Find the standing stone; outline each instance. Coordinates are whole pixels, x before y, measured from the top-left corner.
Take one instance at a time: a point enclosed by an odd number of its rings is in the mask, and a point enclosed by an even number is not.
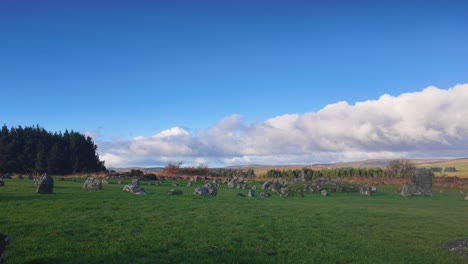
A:
[[[228,188],[234,188],[236,186],[236,182],[234,179],[230,181],[227,185]]]
[[[194,191],[194,195],[209,196],[216,196],[218,191],[216,186],[214,184],[210,183],[207,183],[201,187],[196,188]]]
[[[102,182],[98,179],[96,179],[92,177],[88,177],[84,183],[82,187],[84,189],[98,190],[102,190]]]
[[[187,187],[191,187],[193,185],[191,181],[190,180],[187,184]]]
[[[327,190],[325,190],[325,189],[321,191],[322,196],[327,196],[328,195]]]
[[[301,170],[297,178],[296,179],[297,182],[306,182],[306,180],[305,171],[303,170]]]
[[[2,234],[0,234],[0,264],[5,264],[6,262],[6,250],[10,242],[10,237],[6,235]]]
[[[292,194],[290,190],[286,187],[282,187],[279,192],[281,197],[286,197],[291,195]]]
[[[262,189],[269,189],[269,188],[272,183],[273,182],[268,181],[264,182],[264,184],[262,185]]]
[[[371,195],[371,191],[370,187],[366,184],[359,186],[359,190],[360,194],[365,196],[369,196]]]
[[[377,193],[377,187],[376,186],[372,186],[371,189],[371,193]]]
[[[54,181],[51,177],[46,174],[48,173],[44,173],[41,177],[36,183],[36,192],[41,194],[45,194],[52,193],[53,191],[54,185]]]
[[[133,179],[131,184],[127,185],[124,186],[123,190],[126,191],[136,194],[146,194],[146,192],[140,185],[139,179]]]
[[[248,191],[248,197],[255,197],[256,195],[255,190],[251,189]]]
[[[417,168],[413,173],[411,177],[411,183],[403,185],[400,195],[405,196],[421,195],[432,196],[432,179],[434,175],[433,172],[428,169],[422,168]]]
[[[275,192],[279,192],[280,191],[282,186],[281,185],[279,181],[277,180],[273,183],[273,187],[272,185],[271,190]]]
[[[466,196],[466,197],[463,199],[468,200],[468,192]]]
[[[5,184],[4,180],[1,178],[0,179],[0,186],[4,186]]]

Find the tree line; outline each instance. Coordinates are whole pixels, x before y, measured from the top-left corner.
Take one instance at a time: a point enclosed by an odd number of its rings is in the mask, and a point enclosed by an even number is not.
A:
[[[416,166],[412,161],[405,159],[391,160],[388,165],[384,168],[377,167],[373,168],[352,168],[354,167],[344,168],[328,169],[314,170],[310,168],[306,168],[291,170],[293,169],[285,170],[270,170],[263,176],[269,178],[305,178],[306,180],[310,180],[324,177],[327,178],[345,178],[349,177],[372,178],[384,178],[388,177],[393,178],[408,178],[416,168]]]
[[[255,173],[253,168],[246,169],[234,168],[209,168],[205,165],[201,165],[196,167],[182,167],[182,162],[177,163],[170,163],[166,165],[160,174],[162,175],[173,176],[179,175],[198,176],[223,177],[246,177],[251,178],[255,177]]]
[[[388,176],[387,172],[381,168],[345,168],[327,169],[315,170],[308,168],[304,168],[300,169],[278,170],[274,169],[270,170],[263,176],[269,178],[290,178],[288,179],[297,178],[305,178],[306,180],[310,180],[320,178],[334,178],[341,177],[339,178],[351,177],[378,178],[383,178]]]
[[[9,128],[4,124],[0,132],[0,173],[42,173],[59,174],[88,173],[92,172],[105,171],[104,161],[101,161],[97,153],[97,147],[91,138],[77,132],[67,130],[63,133],[59,132],[52,133],[45,130],[38,125],[24,128],[20,126]]]

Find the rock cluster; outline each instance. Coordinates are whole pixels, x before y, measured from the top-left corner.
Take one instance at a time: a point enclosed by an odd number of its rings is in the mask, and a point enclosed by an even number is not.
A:
[[[235,177],[230,180],[225,179],[224,182],[227,182],[227,186],[228,188],[247,189],[248,187],[247,181],[242,177]]]
[[[126,191],[136,194],[146,194],[146,192],[140,185],[139,179],[133,179],[131,184],[127,185],[124,186],[123,190]]]
[[[102,190],[102,182],[98,179],[96,179],[92,177],[88,177],[84,183],[82,187],[83,189],[98,190]]]
[[[417,168],[413,173],[411,177],[411,183],[403,185],[400,195],[404,196],[408,196],[421,195],[432,196],[432,179],[434,175],[433,172],[428,169],[422,168]]]
[[[194,191],[194,195],[207,196],[216,196],[218,191],[217,186],[211,183],[207,183],[200,187],[196,188]]]
[[[48,173],[45,173],[35,182],[36,186],[36,192],[42,194],[48,194],[53,193],[54,184],[54,180],[51,177],[46,174]]]

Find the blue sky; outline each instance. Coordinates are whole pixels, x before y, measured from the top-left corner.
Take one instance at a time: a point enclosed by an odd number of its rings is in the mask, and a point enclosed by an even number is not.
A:
[[[188,163],[224,164],[258,162],[269,163],[302,163],[378,157],[413,156],[423,154],[398,143],[385,133],[380,137],[382,148],[368,151],[360,145],[343,145],[343,151],[314,144],[302,151],[297,151],[304,142],[295,140],[301,137],[286,129],[280,138],[290,143],[276,145],[277,135],[269,140],[272,149],[253,143],[253,131],[270,134],[257,128],[282,115],[281,128],[291,121],[288,117],[320,113],[329,106],[345,100],[351,107],[360,102],[373,101],[382,103],[381,96],[387,93],[400,103],[407,93],[419,98],[426,87],[433,86],[451,96],[457,92],[458,100],[465,100],[464,88],[452,89],[455,85],[468,83],[468,4],[464,1],[149,1],[1,1],[0,6],[0,86],[2,93],[1,120],[9,126],[26,126],[38,124],[48,130],[55,131],[74,130],[92,135],[108,165],[158,165],[170,161],[184,160]],[[244,151],[225,150],[229,140],[213,144],[217,136],[210,134],[213,130],[234,135],[233,145],[241,144]],[[465,140],[465,127],[460,123],[459,134],[453,135],[448,131],[440,131],[445,141],[454,144],[449,137]],[[463,154],[449,148],[443,156],[457,156]],[[319,142],[320,138],[304,138],[305,142]],[[437,141],[427,142],[427,138],[421,141],[439,148]],[[343,124],[341,118],[331,118],[336,125]],[[188,149],[184,152],[166,151],[172,148]],[[342,139],[336,135],[338,141],[348,142],[352,139]],[[151,141],[159,135],[162,142]],[[226,122],[231,124],[225,129],[220,129]],[[177,138],[187,135],[191,140]],[[270,149],[264,152],[254,148]],[[315,129],[322,129],[317,122]]]

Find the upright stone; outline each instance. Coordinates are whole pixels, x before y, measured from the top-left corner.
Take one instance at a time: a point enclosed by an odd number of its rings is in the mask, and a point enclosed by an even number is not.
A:
[[[248,197],[255,197],[256,195],[256,194],[255,190],[251,189],[248,191]]]
[[[84,189],[98,190],[102,190],[102,182],[98,179],[96,179],[92,177],[88,177],[84,183],[82,187]]]
[[[194,194],[196,195],[205,196],[216,196],[218,191],[216,186],[214,184],[210,183],[207,183],[201,187],[199,187],[194,190]]]
[[[432,179],[434,175],[433,172],[428,169],[422,168],[417,168],[413,173],[411,177],[411,182],[403,186],[400,195],[405,196],[421,195],[432,196]]]
[[[41,194],[45,194],[52,193],[53,191],[54,185],[54,181],[51,177],[46,174],[48,173],[44,173],[38,181],[37,180],[36,187],[36,192]]]
[[[366,184],[359,186],[359,190],[360,194],[366,196],[370,196],[371,194],[371,188]]]
[[[0,186],[4,186],[5,184],[4,180],[1,178],[0,179]]]
[[[139,179],[135,178],[136,179],[133,179],[131,184],[127,185],[124,186],[123,190],[126,191],[136,194],[146,194],[146,192],[140,185]]]
[[[326,191],[325,189],[321,191],[322,196],[327,196],[328,194],[327,189]]]
[[[271,187],[272,182],[268,181],[264,182],[264,184],[262,185],[262,189],[269,189],[270,185]]]

